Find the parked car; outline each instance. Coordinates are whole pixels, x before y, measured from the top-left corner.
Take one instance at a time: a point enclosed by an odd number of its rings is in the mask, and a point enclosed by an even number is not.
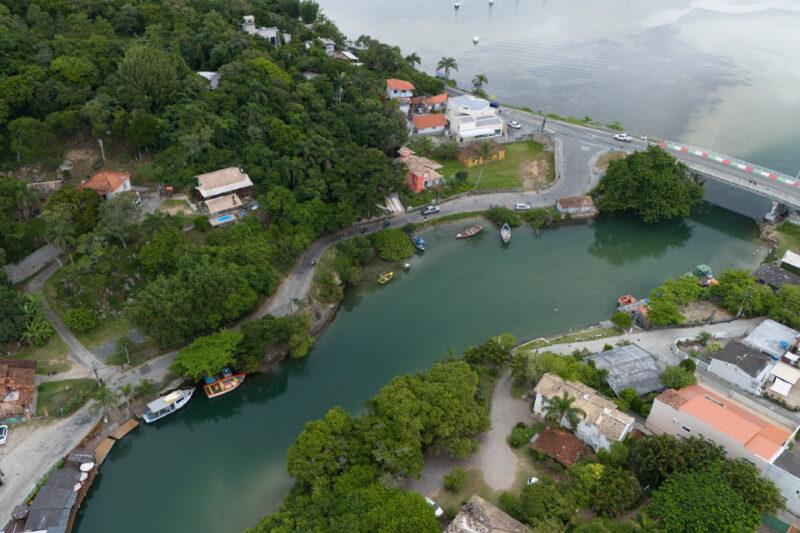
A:
[[[439,213],[441,210],[439,206],[433,205],[427,205],[422,211],[422,216],[426,216]]]
[[[443,513],[443,509],[430,498],[426,497],[425,498],[426,503],[434,509],[434,511],[435,517],[439,518]]]
[[[538,478],[534,477],[529,477],[527,481],[527,485],[532,485],[538,482]]]
[[[524,211],[529,210],[531,209],[531,205],[529,203],[525,202],[520,202],[522,203],[516,203],[514,206],[514,210],[519,211]]]
[[[523,127],[522,126],[518,121],[512,120],[507,123],[509,127],[513,128],[514,129],[520,129]]]
[[[619,141],[626,142],[630,142],[633,140],[631,136],[627,134],[623,133],[619,133],[614,135],[614,139]]]
[[[7,443],[8,433],[8,426],[6,425],[0,425],[0,445],[4,445]]]

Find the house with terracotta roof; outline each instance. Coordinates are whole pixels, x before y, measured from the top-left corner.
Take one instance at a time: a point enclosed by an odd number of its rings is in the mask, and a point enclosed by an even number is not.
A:
[[[410,99],[413,95],[413,91],[415,90],[415,86],[411,83],[407,81],[398,79],[391,78],[386,80],[386,92],[389,99],[399,99],[403,98]]]
[[[195,188],[198,197],[204,204],[209,214],[213,216],[229,211],[241,209],[244,205],[246,200],[250,198],[253,184],[248,175],[237,167],[230,167],[220,170],[195,176],[198,184]]]
[[[89,189],[93,190],[107,200],[117,194],[131,190],[130,173],[103,170],[96,173],[90,178],[82,181],[79,187],[81,189]]]
[[[798,424],[754,403],[746,405],[733,399],[727,394],[719,392],[705,384],[688,386],[679,390],[667,389],[655,398],[645,425],[652,433],[669,434],[683,438],[694,436],[707,439],[723,447],[731,459],[742,458],[751,462],[768,478],[775,482],[787,501],[787,508],[794,513],[800,512],[800,455],[790,448],[798,431]]]
[[[532,439],[530,445],[531,449],[551,457],[564,466],[568,467],[578,462],[582,457],[591,455],[591,450],[573,434],[565,430],[547,427],[541,432],[536,434]]]
[[[413,112],[420,114],[430,113],[445,110],[449,97],[448,93],[445,92],[434,96],[424,96],[412,97],[410,100]]]
[[[596,451],[600,449],[609,449],[611,443],[623,440],[632,430],[634,423],[634,418],[618,410],[614,403],[583,383],[564,380],[555,374],[547,373],[539,381],[534,389],[536,394],[533,410],[536,414],[544,416],[549,400],[557,396],[561,397],[565,394],[574,399],[573,406],[583,411],[584,415],[575,429],[575,435],[582,441],[590,446]],[[567,426],[566,420],[562,420],[562,425]]]
[[[416,114],[411,116],[411,120],[413,127],[413,133],[420,135],[440,135],[445,132],[446,122],[445,116],[442,114]]]
[[[0,418],[23,416],[32,416],[36,391],[35,379],[36,371],[36,361],[15,359],[0,359]]]
[[[407,147],[403,147],[398,151],[399,157],[394,161],[404,165],[407,169],[406,178],[406,184],[409,190],[416,193],[441,185],[444,181],[443,176],[436,171],[443,166],[435,161],[417,155]]]
[[[467,503],[463,505],[459,512],[445,529],[443,533],[523,533],[528,530],[526,526],[513,518],[478,495],[473,495]]]

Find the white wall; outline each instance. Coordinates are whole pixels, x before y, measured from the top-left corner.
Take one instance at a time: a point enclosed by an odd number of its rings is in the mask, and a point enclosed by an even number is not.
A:
[[[796,515],[800,515],[800,479],[776,466],[768,463],[762,462],[762,464],[757,464],[763,475],[774,482],[779,489],[786,500],[786,508],[792,513]]]
[[[709,371],[740,388],[757,396],[760,395],[761,386],[769,370],[769,364],[754,378],[749,375],[736,366],[730,363],[716,359],[712,359],[708,367]]]
[[[445,130],[445,126],[435,126],[437,127],[419,129],[415,132],[420,135],[438,135],[443,134]]]

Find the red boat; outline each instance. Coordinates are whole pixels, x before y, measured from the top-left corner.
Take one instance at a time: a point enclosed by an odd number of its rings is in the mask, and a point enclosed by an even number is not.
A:
[[[483,228],[482,224],[481,225],[473,226],[466,229],[462,232],[457,234],[455,238],[459,239],[471,237],[479,233]]]
[[[244,381],[246,374],[244,372],[233,374],[230,370],[226,368],[221,375],[214,378],[206,378],[206,383],[204,386],[204,391],[208,398],[214,398],[225,394],[239,387]]]

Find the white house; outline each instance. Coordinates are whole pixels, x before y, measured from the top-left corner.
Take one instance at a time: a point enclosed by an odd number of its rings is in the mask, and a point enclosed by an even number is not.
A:
[[[800,511],[800,456],[790,447],[798,430],[797,424],[757,405],[748,406],[732,400],[727,394],[716,392],[707,386],[691,385],[678,390],[670,389],[663,392],[655,399],[645,425],[651,432],[659,434],[669,434],[682,438],[693,436],[707,439],[723,447],[730,459],[743,458],[754,464],[764,476],[776,483],[786,500],[787,509],[796,514]]]
[[[448,99],[445,115],[449,123],[449,133],[460,143],[468,143],[480,139],[496,138],[502,136],[505,130],[505,123],[496,115],[496,109],[491,107],[489,101],[469,95],[464,95]]]
[[[327,56],[331,56],[335,53],[336,44],[333,40],[328,38],[320,37],[318,40],[322,45],[326,52]]]
[[[748,345],[770,356],[776,360],[780,359],[789,349],[793,345],[800,334],[795,330],[768,318],[761,323],[748,335],[744,338],[743,342]]]
[[[445,132],[446,124],[446,120],[444,114],[422,114],[420,115],[413,115],[411,119],[413,127],[413,132],[420,135],[440,135]]]
[[[256,27],[254,15],[248,15],[243,17],[242,30],[251,35],[254,35],[265,39],[269,41],[277,47],[282,44],[282,36],[286,39],[286,34],[282,33],[277,27]],[[291,38],[289,34],[289,39],[284,41],[288,43]]]
[[[566,381],[554,374],[549,373],[542,376],[535,388],[536,396],[533,408],[534,412],[540,415],[544,415],[549,399],[557,396],[561,397],[565,393],[574,399],[573,406],[582,410],[585,414],[575,429],[575,435],[581,440],[592,447],[596,451],[600,449],[608,449],[613,442],[623,440],[633,427],[634,423],[634,418],[618,410],[613,402],[600,395],[593,389],[579,382]],[[561,424],[568,427],[565,419]]]
[[[762,386],[774,364],[771,357],[757,350],[738,341],[732,340],[723,349],[711,354],[711,361],[708,368],[709,372],[713,373],[730,383],[757,396],[760,395]]]
[[[597,211],[591,196],[586,195],[582,196],[577,196],[561,198],[556,201],[556,208],[558,212],[571,215],[596,215]]]
[[[91,189],[104,198],[108,199],[118,194],[131,190],[130,173],[103,170],[96,173],[90,178],[81,182],[80,189]]]
[[[779,362],[771,369],[764,385],[765,392],[772,397],[783,401],[793,407],[800,407],[800,370],[783,362]]]

